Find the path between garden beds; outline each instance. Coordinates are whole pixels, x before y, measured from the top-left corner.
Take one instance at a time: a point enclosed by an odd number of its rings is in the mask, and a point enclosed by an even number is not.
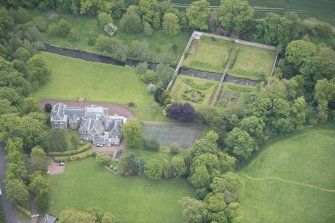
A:
[[[92,104],[106,108],[108,108],[108,113],[111,115],[115,114],[127,117],[127,118],[131,118],[135,117],[135,113],[130,109],[127,107],[123,105],[112,103],[92,102],[84,101],[86,102],[81,102],[74,100],[65,100],[47,99],[42,99],[44,100],[40,100],[40,104],[43,108],[44,109],[45,104],[50,103],[52,106],[58,103],[63,103],[70,107],[78,107],[83,108],[86,106],[92,105]]]

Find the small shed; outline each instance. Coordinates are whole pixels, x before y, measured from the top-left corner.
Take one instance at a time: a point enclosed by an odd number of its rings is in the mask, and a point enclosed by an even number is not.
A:
[[[56,217],[46,214],[42,222],[45,223],[56,223],[57,220]]]

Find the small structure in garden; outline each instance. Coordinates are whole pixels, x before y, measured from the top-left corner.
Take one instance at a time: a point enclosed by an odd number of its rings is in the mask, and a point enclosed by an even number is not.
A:
[[[112,23],[108,23],[110,24],[105,25],[104,30],[108,35],[113,36],[115,32],[116,32],[118,28]]]
[[[127,122],[127,118],[115,114],[109,117],[107,108],[99,107],[95,105],[86,106],[85,108],[73,107],[68,107],[62,103],[58,103],[53,106],[51,117],[51,124],[52,128],[65,130],[70,129],[78,129],[80,134],[80,140],[86,140],[93,141],[93,144],[98,145],[105,145],[109,146],[116,145],[120,145],[122,136],[122,126]]]
[[[42,222],[45,223],[56,223],[57,220],[56,217],[46,214]]]

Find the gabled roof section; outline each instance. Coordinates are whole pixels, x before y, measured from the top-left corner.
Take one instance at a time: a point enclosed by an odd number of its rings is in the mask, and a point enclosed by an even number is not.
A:
[[[91,125],[92,119],[87,119],[83,118],[83,120],[82,120],[79,128],[79,132],[81,133],[85,132],[86,134],[89,130]]]
[[[70,119],[75,120],[75,119],[79,118],[79,119],[84,117],[84,109],[82,108],[72,107],[68,107],[67,109],[66,107],[65,113],[69,118]]]
[[[106,119],[106,118],[108,115],[108,110],[107,108],[99,107],[95,105],[85,106],[85,116],[86,118],[99,119]]]
[[[91,125],[88,132],[90,133],[88,134],[100,134],[100,133],[102,129],[102,122],[99,120],[92,120]]]
[[[56,104],[55,104],[52,110],[51,122],[52,121],[66,121],[67,119],[66,115],[65,114],[66,105],[62,103],[58,103]]]

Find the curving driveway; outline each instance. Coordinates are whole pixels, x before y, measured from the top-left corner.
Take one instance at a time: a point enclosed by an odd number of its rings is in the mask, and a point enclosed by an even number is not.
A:
[[[80,102],[76,100],[63,100],[47,99],[43,99],[45,100],[40,100],[40,103],[44,110],[44,108],[45,104],[49,103],[50,104],[53,106],[54,104],[59,103],[63,103],[70,107],[79,107],[83,108],[92,104],[94,104],[98,106],[101,106],[105,108],[108,108],[108,113],[111,115],[116,114],[124,116],[128,118],[132,118],[135,117],[135,113],[132,110],[125,106],[120,104],[112,103],[91,102],[86,101],[84,102]]]
[[[1,197],[0,198],[0,202],[2,202],[5,213],[6,221],[8,223],[20,223],[17,210],[14,204],[11,202],[6,198],[5,189],[5,184],[4,182],[5,178],[5,174],[7,163],[5,159],[6,153],[5,155],[4,146],[1,142],[0,144],[0,185],[2,193]]]

